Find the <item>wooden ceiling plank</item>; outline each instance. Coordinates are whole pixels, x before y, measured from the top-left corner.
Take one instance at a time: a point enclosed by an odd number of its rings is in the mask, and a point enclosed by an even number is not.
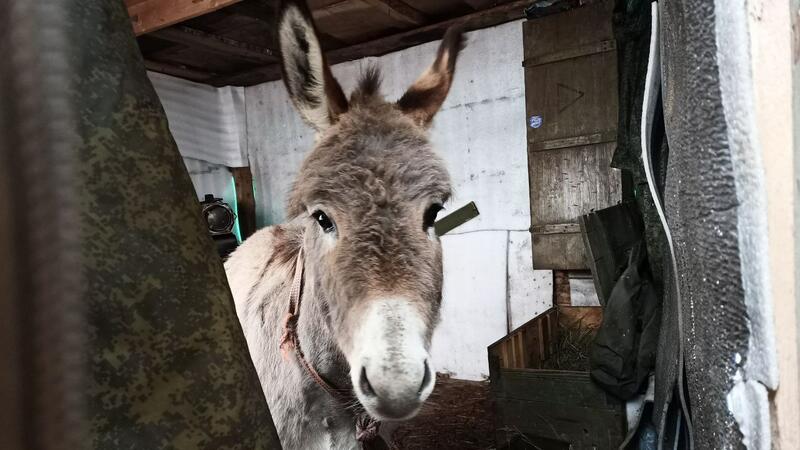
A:
[[[225,7],[237,3],[242,0],[126,0],[126,4],[131,20],[134,31],[137,36],[170,26],[175,24]]]
[[[217,74],[187,67],[186,66],[167,63],[145,59],[144,63],[147,70],[166,74],[194,81],[205,82],[218,76]]]
[[[385,14],[392,18],[398,19],[402,21],[407,22],[413,25],[422,25],[429,22],[429,18],[423,13],[401,0],[362,0],[380,10]]]
[[[185,26],[174,26],[153,32],[148,36],[212,52],[227,56],[232,56],[260,63],[273,63],[279,60],[272,50],[247,43],[238,41]]]
[[[334,64],[370,56],[378,56],[442,38],[447,29],[453,26],[460,26],[466,31],[480,29],[523,18],[525,8],[538,0],[517,0],[489,9],[472,13],[456,18],[436,23],[371,41],[326,52],[329,63]],[[229,85],[248,85],[280,79],[280,66],[276,64],[272,66],[260,67],[229,75],[223,75],[208,82],[214,85],[218,86]]]
[[[267,81],[273,81],[280,80],[282,76],[280,64],[272,64],[274,65],[265,66],[231,74],[217,76],[205,81],[212,86],[219,87],[231,85],[244,86],[248,86]]]
[[[459,26],[468,31],[484,28],[519,19],[524,17],[524,9],[536,0],[519,0],[504,5],[418,28],[371,41],[327,52],[328,60],[333,64],[369,56],[378,56],[442,38],[447,29],[454,26]]]
[[[475,10],[479,10],[484,9],[493,5],[496,3],[496,0],[461,0]]]
[[[253,19],[253,20],[267,24],[271,27],[275,24],[275,17],[274,4],[261,1],[255,2],[251,1],[243,1],[223,11]]]

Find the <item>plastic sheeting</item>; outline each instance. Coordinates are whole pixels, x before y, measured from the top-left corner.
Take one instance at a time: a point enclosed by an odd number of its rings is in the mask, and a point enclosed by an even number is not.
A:
[[[167,115],[170,130],[182,156],[230,167],[241,167],[249,165],[247,154],[246,125],[244,94],[244,88],[231,86],[219,88],[192,82],[157,73],[148,72],[149,77],[157,93]]]
[[[216,197],[219,197],[229,204],[234,205],[236,201],[236,195],[234,181],[230,169],[225,166],[211,163],[191,158],[184,157],[184,163],[191,178],[196,193],[199,200],[202,200],[206,194],[212,194]]]

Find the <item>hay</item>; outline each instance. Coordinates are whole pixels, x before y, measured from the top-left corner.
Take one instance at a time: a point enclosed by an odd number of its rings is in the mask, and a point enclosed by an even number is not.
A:
[[[559,334],[557,346],[555,353],[552,357],[543,362],[543,369],[552,370],[577,371],[590,371],[589,358],[590,349],[598,329],[584,326],[582,319],[568,324],[561,324],[559,330]]]
[[[443,450],[490,449],[495,447],[495,433],[494,414],[490,397],[488,382],[479,382],[451,379],[447,375],[437,374],[437,383],[434,391],[419,414],[413,419],[402,424],[393,434],[389,448],[399,450],[427,450],[432,449]]]

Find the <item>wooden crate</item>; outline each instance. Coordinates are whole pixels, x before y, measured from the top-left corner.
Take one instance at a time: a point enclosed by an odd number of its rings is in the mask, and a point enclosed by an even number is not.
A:
[[[603,311],[600,307],[584,307],[556,306],[520,327],[488,347],[491,393],[495,410],[497,447],[505,449],[540,449],[549,450],[572,449],[616,449],[625,437],[625,412],[624,403],[610,396],[592,382],[588,372],[555,371],[541,369],[548,358],[556,356],[560,323],[566,320],[566,326],[573,326],[576,320],[584,326],[593,326],[594,313]]]
[[[497,429],[495,438],[500,449],[519,436],[533,444],[528,447],[520,446],[515,448],[532,448],[553,449],[568,448],[574,450],[604,450],[617,449],[624,439],[626,423],[624,403],[610,396],[592,382],[587,372],[552,371],[529,369],[512,369],[500,368],[496,362],[491,369],[491,390],[496,411]]]
[[[558,340],[558,308],[552,308],[517,328],[503,338],[490,345],[488,349],[491,361],[494,356],[499,362],[501,368],[541,368],[545,360],[552,356],[555,351]]]

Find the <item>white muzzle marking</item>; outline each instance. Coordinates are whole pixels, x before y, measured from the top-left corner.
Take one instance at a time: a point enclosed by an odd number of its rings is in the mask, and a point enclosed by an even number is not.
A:
[[[354,337],[353,353],[350,361],[352,382],[359,400],[371,415],[382,420],[403,420],[414,416],[433,390],[435,378],[429,359],[429,354],[425,339],[426,325],[420,314],[409,300],[398,298],[372,300]]]

